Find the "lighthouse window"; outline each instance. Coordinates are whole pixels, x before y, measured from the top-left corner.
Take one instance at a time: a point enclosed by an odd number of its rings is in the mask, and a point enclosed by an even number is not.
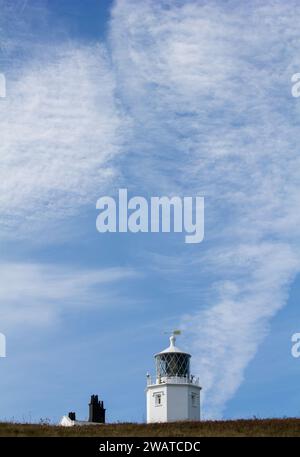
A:
[[[197,396],[194,392],[193,394],[192,392],[191,397],[192,406],[195,407],[197,406]]]
[[[162,402],[162,395],[160,394],[155,394],[155,406],[161,406]]]
[[[172,352],[174,353],[166,353],[160,354],[156,356],[156,369],[157,377],[161,376],[162,377],[180,377],[189,376],[189,361],[190,355],[183,353],[178,353]]]

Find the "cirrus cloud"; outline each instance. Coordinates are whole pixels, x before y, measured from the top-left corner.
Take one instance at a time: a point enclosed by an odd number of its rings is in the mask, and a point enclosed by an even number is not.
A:
[[[130,167],[134,183],[150,192],[197,193],[206,197],[206,240],[196,252],[186,254],[183,249],[174,259],[168,255],[164,265],[169,262],[178,264],[178,255],[182,257],[183,270],[177,274],[193,277],[193,288],[202,296],[205,289],[205,302],[190,310],[187,304],[183,319],[184,326],[193,336],[192,350],[204,389],[204,416],[219,417],[243,380],[245,368],[254,356],[268,328],[269,320],[287,301],[289,287],[299,270],[299,248],[300,202],[299,183],[300,157],[298,152],[300,107],[290,95],[290,77],[298,69],[300,52],[298,19],[300,12],[298,3],[293,1],[288,6],[281,1],[251,2],[241,7],[240,2],[194,1],[186,2],[119,0],[113,11],[110,38],[119,91],[134,121],[135,155]],[[140,179],[139,169],[142,160],[149,170],[147,178]]]

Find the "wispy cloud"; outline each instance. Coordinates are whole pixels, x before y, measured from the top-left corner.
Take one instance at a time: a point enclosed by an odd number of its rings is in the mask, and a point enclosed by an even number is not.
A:
[[[69,40],[60,45],[54,42],[45,44],[37,43],[30,33],[22,34],[23,21],[9,10],[7,2],[2,2],[6,14],[0,23],[0,41],[3,46],[2,56],[11,63],[7,77],[7,97],[0,104],[1,156],[0,179],[0,226],[2,234],[8,235],[13,229],[14,236],[49,224],[51,220],[75,214],[87,203],[94,207],[95,200],[116,175],[117,171],[112,161],[120,152],[123,139],[122,131],[126,125],[126,119],[117,104],[115,93],[115,79],[110,67],[109,57],[104,46],[100,44],[82,45]],[[41,12],[34,11],[34,17],[38,16],[42,23],[43,11],[41,7]],[[16,27],[17,31],[13,35],[8,17]],[[14,65],[13,56],[18,53],[18,65]]]
[[[205,303],[199,303],[199,308],[189,312],[184,321],[187,328],[194,336],[193,349],[197,363],[196,369],[202,381],[205,394],[204,412],[206,416],[220,416],[242,381],[245,368],[255,353],[268,327],[268,320],[287,302],[288,288],[299,269],[299,183],[300,157],[298,151],[299,138],[300,106],[290,95],[290,76],[298,69],[300,52],[298,19],[300,11],[297,1],[287,5],[280,1],[261,2],[255,1],[242,7],[238,1],[220,2],[203,1],[167,2],[119,0],[112,14],[111,44],[119,92],[134,121],[135,140],[132,157],[128,165],[132,182],[150,192],[197,192],[206,196],[206,241],[193,256],[188,252],[191,275],[198,276],[198,289],[206,288],[209,292]],[[141,160],[148,170],[147,176],[140,177]]]
[[[6,332],[18,331],[20,334],[24,328],[44,328],[59,323],[63,315],[70,313],[82,312],[97,308],[101,309],[116,305],[128,304],[129,298],[118,292],[122,282],[131,280],[139,276],[134,270],[129,268],[91,269],[76,268],[69,266],[61,266],[36,263],[18,263],[6,262],[0,264],[1,289],[0,294],[0,313],[1,331]]]
[[[219,417],[242,381],[245,368],[255,353],[268,327],[269,319],[286,303],[289,285],[299,270],[299,181],[300,159],[298,151],[299,138],[300,104],[290,96],[290,77],[300,66],[299,22],[300,8],[298,2],[254,1],[241,7],[239,1],[192,1],[118,0],[112,14],[109,51],[102,45],[81,46],[75,43],[47,46],[47,51],[31,42],[26,48],[26,59],[9,73],[7,97],[0,106],[1,152],[0,183],[0,224],[2,234],[23,233],[74,213],[87,204],[91,205],[122,167],[122,175],[128,178],[128,187],[155,194],[200,194],[206,197],[206,241],[193,252],[182,245],[176,252],[176,265],[170,252],[163,261],[163,269],[167,275],[191,277],[196,291],[206,300],[193,309],[182,310],[184,324],[194,337],[192,348],[205,393],[204,414]],[[38,264],[2,264],[0,268],[3,287],[0,298],[1,313],[7,327],[24,322],[41,324],[55,322],[68,306],[91,306],[95,302],[94,287],[102,287],[97,303],[111,302],[106,285],[112,277],[114,281],[128,278],[132,273],[125,270],[76,272]],[[4,29],[9,12],[6,8],[1,17],[0,43],[8,60],[14,54],[22,55],[25,48],[19,45],[28,36],[18,19],[18,35]]]

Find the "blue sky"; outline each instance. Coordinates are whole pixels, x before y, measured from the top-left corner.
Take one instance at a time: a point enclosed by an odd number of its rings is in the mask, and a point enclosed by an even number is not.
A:
[[[291,75],[300,70],[299,7],[296,1],[248,2],[246,6],[237,1],[180,1],[124,0],[52,1],[19,0],[13,3],[0,0],[0,70],[7,79],[7,97],[0,100],[1,154],[0,181],[0,234],[1,238],[0,287],[0,331],[7,337],[7,358],[0,359],[0,419],[31,420],[48,417],[54,422],[71,409],[86,418],[88,397],[95,392],[105,401],[109,421],[141,421],[145,419],[145,373],[154,370],[153,354],[168,345],[164,332],[177,327],[184,329],[180,344],[192,353],[193,370],[203,386],[203,417],[297,416],[300,412],[299,378],[300,362],[290,356],[292,333],[299,332],[298,299],[300,292],[299,269],[299,134],[300,104],[291,95]],[[103,195],[116,196],[119,188],[126,187],[130,195],[154,196],[158,195],[205,196],[205,240],[199,244],[185,245],[183,234],[99,234],[96,230],[96,200]]]

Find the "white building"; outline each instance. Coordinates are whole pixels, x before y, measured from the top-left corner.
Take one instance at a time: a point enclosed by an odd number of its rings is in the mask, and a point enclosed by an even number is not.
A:
[[[190,361],[191,355],[181,350],[175,346],[176,339],[175,334],[180,332],[174,332],[170,339],[170,346],[163,351],[155,355],[156,365],[156,375],[155,379],[151,379],[150,375],[147,375],[147,386],[146,390],[147,402],[147,423],[160,422],[168,422],[184,420],[200,420],[200,391],[199,380],[190,374]]]
[[[59,425],[66,427],[79,426],[86,426],[95,425],[99,426],[99,423],[94,422],[84,421],[72,420],[70,417],[65,415],[66,416],[63,416],[59,423]]]
[[[69,412],[68,416],[64,415],[60,421],[59,425],[66,427],[79,426],[84,426],[104,424],[105,422],[105,413],[106,411],[104,407],[104,403],[98,399],[98,395],[92,395],[89,405],[89,421],[77,421],[75,412]]]

